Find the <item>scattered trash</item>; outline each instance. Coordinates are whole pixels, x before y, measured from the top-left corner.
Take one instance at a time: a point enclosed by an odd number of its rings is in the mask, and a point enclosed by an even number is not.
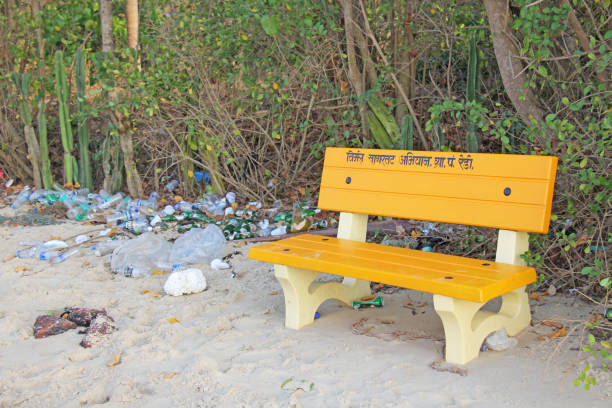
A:
[[[216,258],[211,261],[210,266],[213,270],[220,270],[229,269],[230,267],[230,265],[228,263],[224,262],[220,259]]]
[[[371,300],[365,300],[353,301],[353,309],[356,310],[363,308],[374,307],[383,307],[383,298],[379,296]]]
[[[38,339],[44,338],[50,336],[60,334],[67,331],[71,329],[74,329],[78,326],[73,322],[63,318],[61,316],[49,315],[42,315],[38,316],[34,324],[34,337]]]
[[[78,308],[69,307],[52,314],[38,316],[34,324],[34,337],[38,339],[62,333],[69,330],[77,328],[77,326],[88,327],[84,338],[80,344],[84,347],[91,347],[105,340],[112,331],[117,330],[113,320],[104,309]]]
[[[516,346],[518,344],[518,340],[513,337],[509,337],[505,329],[501,329],[494,332],[487,336],[484,343],[488,349],[496,351],[503,351]]]
[[[90,348],[100,344],[108,340],[113,331],[117,330],[114,320],[109,316],[105,314],[98,314],[91,322],[80,345],[85,348]]]
[[[134,239],[130,240],[113,250],[113,254],[111,258],[111,269],[113,273],[122,274],[127,277],[140,277],[150,275],[158,263],[167,263],[172,246],[171,244],[161,237],[151,232],[148,232]]]
[[[171,250],[169,258],[169,262],[173,264],[209,264],[213,259],[222,258],[225,247],[226,239],[223,233],[219,227],[215,225],[209,225],[204,229],[196,228],[188,231],[176,240]]]
[[[320,314],[317,310],[317,312],[315,312],[314,317],[314,319],[318,319],[320,318]]]
[[[74,323],[79,326],[89,327],[92,321],[99,315],[107,315],[106,310],[102,309],[80,308],[66,308],[64,312],[60,316]]]
[[[198,293],[204,291],[207,286],[206,280],[201,270],[194,268],[190,268],[188,269],[180,269],[175,271],[169,276],[164,285],[164,291],[171,296],[179,296],[187,294]]]

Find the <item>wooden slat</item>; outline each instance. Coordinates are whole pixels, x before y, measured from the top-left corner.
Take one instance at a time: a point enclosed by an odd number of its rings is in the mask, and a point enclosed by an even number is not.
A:
[[[473,225],[543,233],[548,231],[557,160],[555,157],[540,156],[478,154],[462,154],[458,153],[328,148],[326,152],[318,207],[330,210]]]
[[[263,261],[383,283],[478,302],[484,302],[535,281],[536,276],[533,268],[433,253],[412,250],[311,235],[303,235],[254,247],[249,251],[249,257]]]

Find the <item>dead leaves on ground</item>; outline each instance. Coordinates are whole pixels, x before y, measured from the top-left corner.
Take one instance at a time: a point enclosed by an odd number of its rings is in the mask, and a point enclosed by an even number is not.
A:
[[[107,364],[108,367],[112,367],[116,366],[121,363],[121,358],[122,352],[119,352],[119,353],[115,355],[113,359]]]
[[[161,295],[158,291],[145,289],[143,290],[143,294],[149,294],[151,296],[156,298],[161,296]]]
[[[548,319],[540,321],[540,325],[551,327],[557,329],[550,333],[538,335],[538,340],[543,341],[547,339],[551,339],[563,337],[567,336],[567,328],[562,323]]]

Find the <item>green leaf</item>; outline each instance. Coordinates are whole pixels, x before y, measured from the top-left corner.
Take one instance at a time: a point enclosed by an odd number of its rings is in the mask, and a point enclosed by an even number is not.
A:
[[[606,277],[599,282],[600,286],[604,287],[604,288],[608,289],[612,288],[612,278],[610,277]]]
[[[279,18],[275,16],[263,15],[259,21],[267,35],[274,36],[278,34],[280,30],[280,23],[281,23]]]
[[[588,336],[588,341],[591,346],[594,346],[596,342],[595,337],[594,338],[593,334],[589,333]]]

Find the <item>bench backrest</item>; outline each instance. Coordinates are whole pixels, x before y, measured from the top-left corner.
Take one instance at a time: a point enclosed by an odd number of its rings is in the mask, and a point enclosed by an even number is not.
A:
[[[326,148],[318,207],[328,210],[489,227],[510,230],[544,233],[548,232],[557,163],[557,157],[501,154],[460,153],[367,149]]]

